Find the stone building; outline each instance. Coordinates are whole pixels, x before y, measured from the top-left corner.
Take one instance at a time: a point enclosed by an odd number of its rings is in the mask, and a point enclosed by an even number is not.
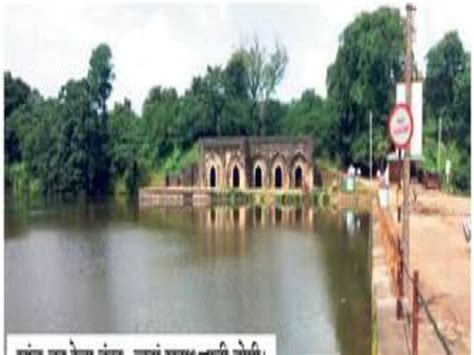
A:
[[[241,188],[263,189],[313,188],[313,141],[310,137],[296,138],[271,136],[265,137],[255,137],[231,137],[203,138],[199,140],[198,145],[200,157],[197,167],[197,177],[194,184],[198,186],[220,189]]]

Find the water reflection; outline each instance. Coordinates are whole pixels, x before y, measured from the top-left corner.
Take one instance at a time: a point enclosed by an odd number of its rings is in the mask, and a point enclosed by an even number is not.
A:
[[[255,206],[254,209],[255,213],[254,214],[255,220],[254,218],[255,224],[256,225],[261,225],[263,223],[262,216],[262,207],[260,206]]]
[[[325,353],[364,354],[369,352],[370,330],[370,297],[367,242],[369,219],[367,214],[343,212],[339,215],[306,207],[260,206],[229,208],[218,207],[208,208],[156,209],[140,213],[121,207],[97,204],[82,208],[46,207],[41,213],[7,214],[8,235],[5,242],[6,330],[12,332],[267,332],[277,334],[279,353]]]
[[[344,221],[343,226],[345,235],[347,235],[351,246],[354,245],[354,240],[360,233],[361,228],[362,224],[362,217],[353,211],[351,210],[343,210],[341,213],[341,217]]]
[[[307,206],[294,208],[290,207],[274,206],[257,206],[249,207],[236,207],[231,209],[224,207],[214,207],[206,209],[202,209],[207,216],[205,226],[208,231],[236,230],[244,233],[247,229],[262,226],[267,226],[297,227],[305,229],[309,231],[313,229],[314,214],[318,211],[312,207]]]

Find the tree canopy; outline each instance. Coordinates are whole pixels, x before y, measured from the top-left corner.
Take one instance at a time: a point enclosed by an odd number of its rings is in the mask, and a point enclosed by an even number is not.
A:
[[[468,189],[470,185],[470,152],[471,148],[470,135],[471,108],[470,104],[471,88],[471,58],[470,53],[465,51],[457,32],[447,32],[440,41],[431,48],[427,54],[427,69],[424,93],[424,110],[428,128],[424,136],[430,166],[433,170],[438,168],[442,171],[445,159],[451,159],[453,166],[455,184],[462,189]],[[437,151],[438,125],[442,118],[442,136],[443,164],[439,166],[433,162],[435,153]]]
[[[394,103],[394,87],[396,82],[402,78],[404,49],[402,21],[398,10],[384,7],[370,13],[364,12],[345,28],[341,36],[335,62],[330,65],[327,71],[327,79],[328,99],[331,105],[335,128],[335,143],[332,147],[333,151],[338,151],[344,164],[354,163],[364,166],[368,166],[369,111],[373,112],[374,146],[374,159],[380,163],[388,152],[390,147],[387,143],[385,128],[385,123],[391,107]]]
[[[157,183],[167,171],[181,168],[196,157],[195,143],[201,137],[241,135],[311,135],[314,139],[314,159],[330,161],[342,169],[352,162],[367,171],[369,150],[369,112],[373,112],[374,165],[382,167],[390,147],[386,131],[386,119],[395,100],[395,84],[402,79],[404,61],[403,22],[398,10],[382,7],[373,12],[360,13],[341,33],[335,61],[327,68],[327,99],[308,89],[290,102],[283,102],[273,96],[283,79],[289,59],[286,49],[278,41],[270,51],[256,39],[248,45],[236,49],[222,65],[207,66],[205,72],[192,78],[189,88],[181,95],[172,87],[164,87],[158,83],[149,90],[140,113],[133,112],[128,98],[110,108],[108,104],[115,78],[112,51],[108,44],[100,44],[92,50],[87,71],[84,77],[67,81],[55,98],[44,99],[36,89],[8,72],[4,73],[5,89],[5,158],[7,187],[16,190],[32,190],[46,194],[66,194],[91,196],[120,191],[135,194],[140,185]],[[451,158],[455,172],[454,181],[456,188],[469,190],[470,138],[470,54],[466,52],[456,32],[449,32],[427,54],[424,107],[425,118],[424,137],[425,168],[433,169],[437,137],[436,129],[439,116],[443,118],[442,147],[443,160]]]
[[[107,117],[106,102],[111,92],[112,68],[110,64],[111,52],[107,45],[101,44],[92,53],[88,76],[79,80],[69,80],[61,89],[56,99],[45,100],[39,96],[29,101],[25,99],[28,91],[20,80],[10,80],[11,74],[5,72],[7,100],[13,104],[24,103],[9,116],[5,115],[6,130],[16,136],[19,142],[18,146],[25,172],[37,188],[43,192],[92,195],[106,193],[108,188],[109,164],[109,156],[107,152]],[[7,150],[14,150],[7,141]]]

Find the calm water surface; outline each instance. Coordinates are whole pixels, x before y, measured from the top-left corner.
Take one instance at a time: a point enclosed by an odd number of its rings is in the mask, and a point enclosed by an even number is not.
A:
[[[263,332],[276,333],[278,352],[292,354],[315,353],[370,354],[370,300],[368,247],[370,216],[350,211],[326,212],[309,209],[241,208],[234,209],[220,208],[155,209],[140,212],[134,207],[105,202],[84,205],[52,204],[19,209],[7,201],[5,221],[5,319],[7,332]]]

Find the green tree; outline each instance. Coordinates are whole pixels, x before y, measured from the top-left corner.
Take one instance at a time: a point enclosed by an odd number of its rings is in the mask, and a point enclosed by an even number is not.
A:
[[[51,153],[55,146],[57,136],[58,118],[58,101],[54,99],[45,100],[39,99],[37,100],[32,100],[13,111],[10,118],[14,129],[18,136],[21,152],[22,152],[21,161],[6,167],[7,175],[6,173],[7,186],[12,185],[16,191],[21,193],[38,192],[46,192],[47,188],[47,180],[53,172],[52,166]],[[16,171],[21,172],[21,174],[8,174]],[[21,170],[15,167],[18,163],[21,167]]]
[[[470,123],[471,119],[470,106],[471,87],[470,72],[470,53],[465,51],[457,32],[453,31],[444,35],[442,39],[429,50],[427,56],[427,70],[425,86],[424,110],[427,121],[426,125],[434,128],[425,131],[424,140],[428,143],[427,148],[437,152],[438,122],[442,118],[442,143],[449,148],[444,155],[440,169],[443,169],[445,158],[454,161],[459,161],[459,164],[453,164],[454,182],[457,188],[464,190],[470,189]]]
[[[111,138],[108,143],[108,154],[110,158],[110,174],[113,178],[113,180],[116,185],[124,181],[127,192],[132,195],[136,193],[144,174],[144,166],[138,155],[140,142],[139,131],[139,119],[133,111],[129,100],[125,99],[123,103],[117,103],[109,115],[108,133]]]
[[[58,125],[58,137],[56,143],[56,148],[53,152],[51,159],[54,165],[52,178],[48,180],[49,190],[53,192],[77,194],[81,193],[87,195],[94,193],[98,187],[98,172],[102,167],[95,158],[100,158],[95,155],[96,149],[93,144],[98,141],[99,121],[91,103],[88,82],[84,79],[76,81],[71,80],[63,86],[59,94],[60,108],[60,121]]]
[[[192,129],[194,138],[196,139],[201,136],[246,135],[254,134],[256,130],[255,121],[252,121],[249,114],[251,109],[251,102],[248,97],[247,88],[246,68],[243,61],[242,52],[237,51],[231,58],[224,70],[219,67],[208,67],[206,74],[202,77],[198,77],[194,78],[191,88],[186,94],[184,99],[186,103],[184,112],[187,118],[183,119],[191,125],[191,128],[188,124],[188,129]]]
[[[225,86],[227,95],[232,97],[241,99],[245,100],[249,98],[249,81],[247,69],[246,64],[246,53],[243,49],[239,49],[233,53],[225,68],[225,73],[226,81]]]
[[[93,101],[97,106],[99,117],[103,120],[102,124],[106,125],[105,118],[107,114],[107,107],[106,103],[112,91],[112,81],[114,80],[115,76],[112,63],[112,54],[108,45],[103,43],[97,46],[92,52],[89,62],[89,68],[87,76],[87,80],[89,84],[91,94]]]
[[[200,118],[201,126],[206,127],[202,133],[205,135],[222,135],[222,124],[221,120],[223,107],[225,102],[225,84],[223,76],[224,75],[220,67],[210,67],[208,66],[206,74],[201,80],[197,79],[197,85],[192,89],[197,96],[204,115]],[[209,120],[209,125],[204,124]]]
[[[21,160],[21,152],[19,139],[17,133],[14,129],[12,120],[10,118],[11,114],[18,108],[27,103],[28,100],[31,94],[31,88],[19,78],[13,78],[10,72],[4,72],[4,123],[5,145],[5,163],[8,164],[8,163]]]
[[[309,89],[304,91],[299,100],[293,100],[290,104],[283,120],[283,127],[282,132],[296,136],[309,135],[313,137],[314,141],[314,152],[317,157],[329,157],[330,153],[329,147],[332,140],[331,129],[327,104],[321,97],[315,94],[314,90]]]
[[[355,163],[359,165],[367,166],[369,153],[368,144],[369,121],[368,117],[369,111],[373,111],[373,130],[375,139],[374,146],[380,147],[374,154],[374,160],[382,161],[388,151],[388,145],[384,143],[386,139],[386,120],[394,101],[394,85],[402,76],[404,50],[402,21],[399,10],[383,7],[371,13],[364,12],[345,28],[340,38],[340,42],[335,62],[330,65],[327,71],[327,84],[329,104],[335,119],[336,147],[341,156],[343,164]]]
[[[94,112],[94,125],[98,119],[98,126],[94,126],[95,130],[90,138],[90,154],[95,156],[95,161],[91,164],[94,188],[92,190],[96,193],[105,193],[108,186],[110,160],[107,154],[108,137],[107,126],[107,101],[111,94],[112,90],[112,83],[115,77],[112,62],[112,54],[108,44],[102,43],[93,50],[89,62],[89,68],[87,76],[88,89]],[[87,190],[92,193],[91,186]]]
[[[32,91],[29,85],[19,78],[13,78],[10,72],[6,71],[8,72],[4,72],[4,116],[7,117],[16,109],[22,105],[26,103]]]
[[[145,160],[149,162],[149,168],[154,169],[158,168],[160,163],[173,149],[174,141],[174,132],[173,122],[178,115],[179,105],[178,96],[175,89],[171,88],[164,88],[158,86],[151,89],[143,105],[142,122],[140,132],[143,142],[141,149],[141,154]]]

